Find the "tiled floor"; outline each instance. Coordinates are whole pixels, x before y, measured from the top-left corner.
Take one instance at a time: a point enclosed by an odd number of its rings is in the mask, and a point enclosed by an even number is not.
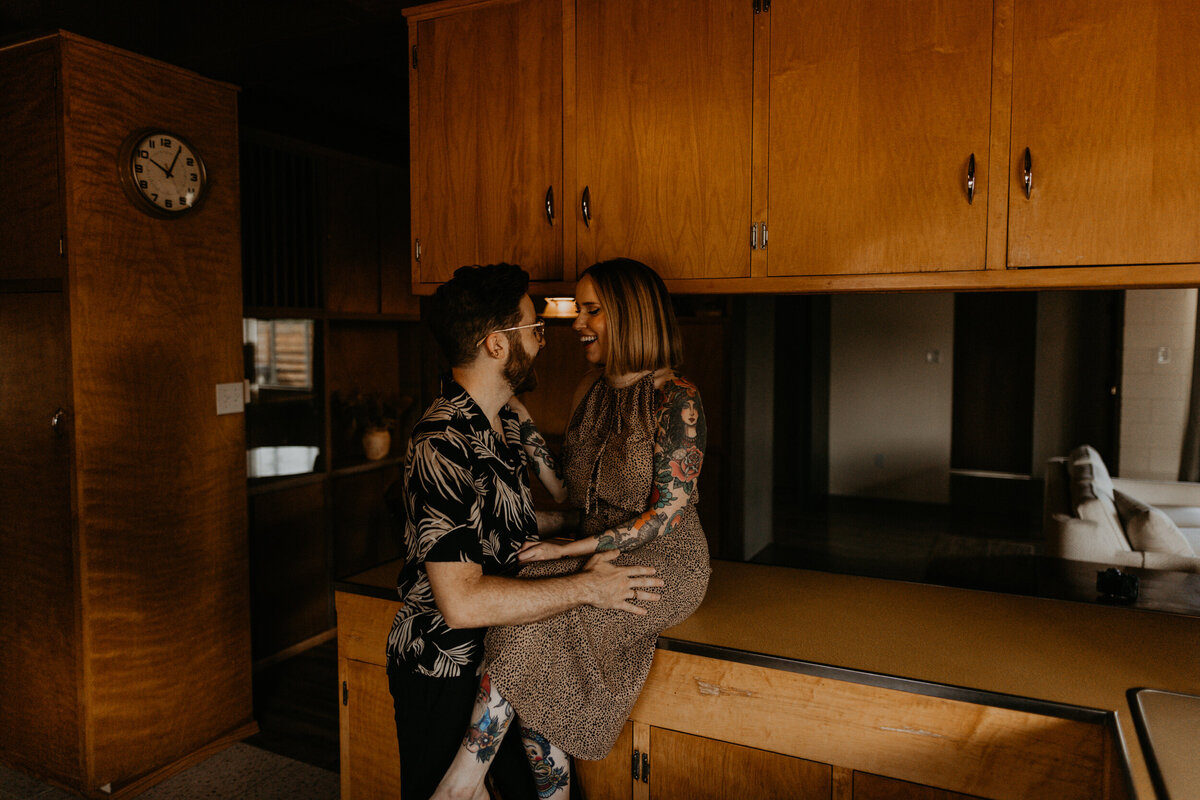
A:
[[[139,800],[336,800],[339,796],[339,774],[245,744],[236,744],[195,766],[170,778],[138,796]],[[0,766],[0,800],[68,800],[76,795],[42,783],[15,771]]]

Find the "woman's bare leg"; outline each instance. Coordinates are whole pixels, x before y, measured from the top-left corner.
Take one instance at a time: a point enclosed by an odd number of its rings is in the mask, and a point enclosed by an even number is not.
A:
[[[474,800],[487,797],[487,792],[483,785],[484,779],[503,738],[515,716],[511,706],[491,685],[490,675],[485,672],[481,680],[467,733],[449,769],[440,782],[431,800]]]
[[[569,800],[569,789],[571,766],[570,756],[550,743],[546,738],[536,731],[521,725],[520,727],[523,744],[533,772],[535,785],[539,796],[543,800]]]

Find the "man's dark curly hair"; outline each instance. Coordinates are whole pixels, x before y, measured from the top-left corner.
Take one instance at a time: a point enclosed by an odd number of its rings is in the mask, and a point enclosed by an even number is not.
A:
[[[452,279],[438,288],[431,301],[428,321],[433,334],[453,368],[474,361],[479,340],[491,332],[518,324],[520,317],[520,301],[527,291],[530,276],[520,266],[505,263],[483,266],[465,266],[456,270]]]

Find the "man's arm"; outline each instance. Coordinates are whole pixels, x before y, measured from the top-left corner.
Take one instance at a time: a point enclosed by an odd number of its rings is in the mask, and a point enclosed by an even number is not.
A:
[[[635,614],[646,614],[646,609],[632,604],[631,600],[656,601],[660,596],[647,590],[664,585],[661,579],[653,577],[654,568],[644,566],[617,566],[611,563],[619,555],[616,550],[594,555],[581,572],[567,576],[538,579],[523,579],[483,574],[480,564],[465,562],[427,562],[425,566],[438,608],[451,628],[472,628],[535,622],[581,605],[620,610]]]

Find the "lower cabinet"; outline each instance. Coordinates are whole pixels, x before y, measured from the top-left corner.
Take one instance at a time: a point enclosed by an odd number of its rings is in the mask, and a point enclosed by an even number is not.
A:
[[[912,690],[884,687],[885,678],[838,671],[778,660],[775,667],[660,648],[640,698],[611,754],[604,761],[575,761],[576,778],[586,800],[739,800],[745,797],[838,800],[1123,800],[1131,796],[1111,714],[906,682]],[[336,594],[341,695],[341,800],[395,799],[399,794],[399,765],[392,703],[385,671],[385,642],[399,603],[378,588],[395,579],[391,566],[376,571],[384,580],[359,594],[354,578],[344,582]]]

